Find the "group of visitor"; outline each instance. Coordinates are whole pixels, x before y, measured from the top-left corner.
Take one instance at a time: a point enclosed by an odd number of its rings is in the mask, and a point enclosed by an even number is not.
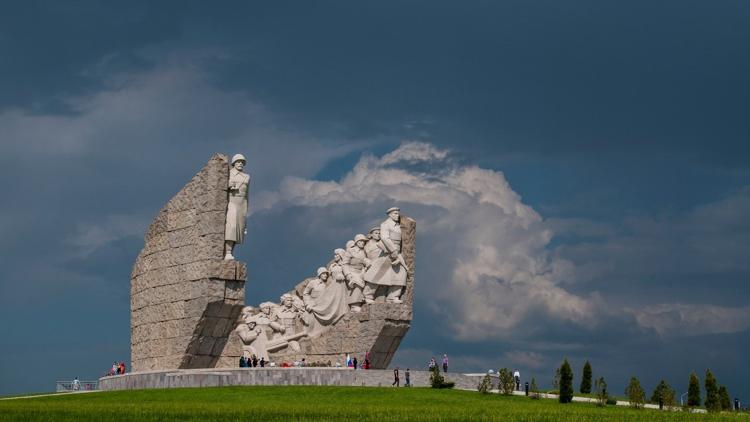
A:
[[[443,354],[442,364],[443,372],[446,373],[448,372],[448,368],[449,360],[447,354]],[[428,370],[433,371],[437,366],[437,362],[435,357],[432,357],[429,362],[428,365]]]
[[[110,369],[107,373],[106,376],[120,375],[125,374],[126,370],[126,367],[125,362],[119,362],[119,363],[115,361]]]
[[[394,381],[391,386],[393,386],[400,387],[399,367],[394,368]],[[411,387],[412,385],[410,381],[410,370],[411,369],[407,368],[404,374],[404,376],[405,382],[404,387]]]
[[[240,357],[239,363],[239,367],[243,368],[248,367],[265,367],[267,362],[263,356],[259,360],[255,354],[251,356],[244,356]]]

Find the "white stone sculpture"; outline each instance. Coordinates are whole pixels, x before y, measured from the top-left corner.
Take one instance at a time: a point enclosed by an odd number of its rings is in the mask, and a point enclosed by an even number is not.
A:
[[[380,235],[380,228],[381,227],[377,226],[370,229],[368,236],[368,240],[369,239],[365,245],[365,252],[367,257],[370,261],[370,266],[372,263],[372,261],[384,254],[384,247],[378,246],[378,242],[381,240]]]
[[[236,330],[243,344],[243,355],[255,355],[259,357],[268,357],[268,351],[267,347],[269,342],[266,332],[262,327],[258,326],[255,320],[251,318],[243,324],[240,324]]]
[[[307,313],[305,316],[305,323],[307,326],[307,334],[312,337],[318,335],[325,327],[333,324],[348,312],[349,308],[347,304],[347,290],[344,280],[336,280],[324,266],[317,270],[317,278],[311,280],[305,287],[303,293],[303,299]]]
[[[370,265],[370,260],[367,256],[364,248],[368,239],[367,237],[358,233],[355,237],[353,246],[347,250],[348,259],[343,265],[349,291],[348,301],[351,311],[356,312],[361,312],[361,306],[364,302],[364,296],[363,291],[365,283],[363,279],[365,268]]]
[[[304,305],[301,306],[295,303],[295,299],[300,300],[288,293],[286,293],[280,297],[281,306],[276,308],[276,317],[285,330],[284,334],[294,334],[297,330],[297,322],[300,318],[300,310]]]
[[[401,252],[401,233],[399,208],[393,207],[387,210],[388,218],[380,226],[380,240],[375,244],[382,250],[382,255],[374,260],[364,275],[365,284],[364,293],[366,303],[374,303],[377,290],[379,286],[384,286],[386,290],[386,301],[390,303],[402,303],[400,298],[406,285],[407,267]]]
[[[235,154],[232,158],[228,186],[229,197],[226,220],[225,231],[225,259],[230,260],[234,259],[233,250],[236,244],[243,244],[246,233],[246,222],[248,207],[248,189],[250,180],[250,176],[242,172],[247,161],[242,154]]]

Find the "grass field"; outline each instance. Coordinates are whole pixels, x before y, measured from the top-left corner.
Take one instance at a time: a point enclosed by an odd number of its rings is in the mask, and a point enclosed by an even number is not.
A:
[[[750,421],[748,415],[706,415],[631,409],[611,406],[599,408],[592,404],[574,403],[562,405],[552,400],[532,400],[526,397],[508,397],[496,395],[481,395],[477,392],[431,389],[287,386],[281,387],[252,387],[237,387],[103,392],[0,401],[0,420],[5,421],[212,421],[321,421],[338,420],[350,422],[359,421],[454,421],[477,420],[517,421],[688,420],[727,420]]]

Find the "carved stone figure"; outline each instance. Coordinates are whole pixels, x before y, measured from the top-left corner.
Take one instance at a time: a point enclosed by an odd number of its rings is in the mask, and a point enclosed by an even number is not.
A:
[[[248,190],[250,179],[249,175],[242,173],[247,159],[241,154],[235,154],[232,159],[228,183],[229,201],[227,209],[225,232],[225,260],[234,260],[233,251],[235,245],[243,243],[246,232],[246,222],[248,207]]]
[[[357,234],[354,239],[355,243],[352,247],[347,250],[349,258],[343,265],[349,291],[348,302],[353,312],[360,312],[362,303],[364,302],[363,290],[365,285],[363,278],[365,268],[370,265],[370,260],[367,256],[364,249],[368,237],[361,234]]]
[[[278,317],[275,311],[277,305],[271,302],[264,302],[260,304],[261,312],[255,316],[255,320],[258,325],[263,328],[269,328],[268,333],[271,334],[271,338],[275,338],[277,332],[283,334],[285,333],[285,327],[278,322]]]
[[[320,333],[325,327],[333,324],[339,319],[347,313],[349,309],[346,301],[347,293],[344,280],[336,280],[324,266],[317,270],[317,277],[308,283],[303,292],[303,299],[305,304],[305,308],[308,313],[306,316],[307,334],[310,336],[314,336]]]
[[[367,257],[370,261],[369,267],[372,263],[372,261],[384,254],[384,247],[378,245],[381,239],[380,236],[380,228],[381,227],[377,226],[370,229],[368,238],[370,238],[365,245],[365,252]]]
[[[366,303],[374,303],[378,286],[383,286],[387,289],[386,296],[386,301],[392,303],[401,303],[400,297],[406,284],[407,274],[407,267],[401,252],[401,232],[399,208],[393,207],[387,210],[388,218],[380,226],[380,240],[377,244],[383,252],[383,256],[375,259],[369,269],[365,272],[364,279],[366,283],[364,294]]]
[[[295,297],[288,293],[286,293],[280,297],[281,306],[276,309],[276,316],[281,325],[284,327],[284,333],[288,335],[291,334],[295,334],[298,325],[296,324],[300,317],[300,309],[295,304]]]
[[[243,343],[243,355],[255,355],[261,357],[269,357],[267,348],[269,341],[266,332],[262,327],[258,326],[255,320],[251,319],[249,321],[239,326],[236,331]]]

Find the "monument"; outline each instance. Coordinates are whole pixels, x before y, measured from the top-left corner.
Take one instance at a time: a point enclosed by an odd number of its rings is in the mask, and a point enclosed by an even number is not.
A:
[[[134,371],[236,367],[240,356],[255,356],[277,364],[304,360],[312,364],[343,363],[347,355],[358,356],[361,363],[367,355],[373,369],[387,367],[410,325],[412,317],[416,223],[395,207],[387,210],[387,219],[366,234],[356,234],[342,247],[334,250],[333,258],[287,292],[280,295],[279,303],[265,302],[256,307],[245,305],[246,265],[234,259],[234,249],[244,241],[250,177],[244,173],[245,157],[238,153],[229,161],[225,155],[216,154],[160,211],[146,233],[144,246],[135,262],[131,276],[131,363]]]

